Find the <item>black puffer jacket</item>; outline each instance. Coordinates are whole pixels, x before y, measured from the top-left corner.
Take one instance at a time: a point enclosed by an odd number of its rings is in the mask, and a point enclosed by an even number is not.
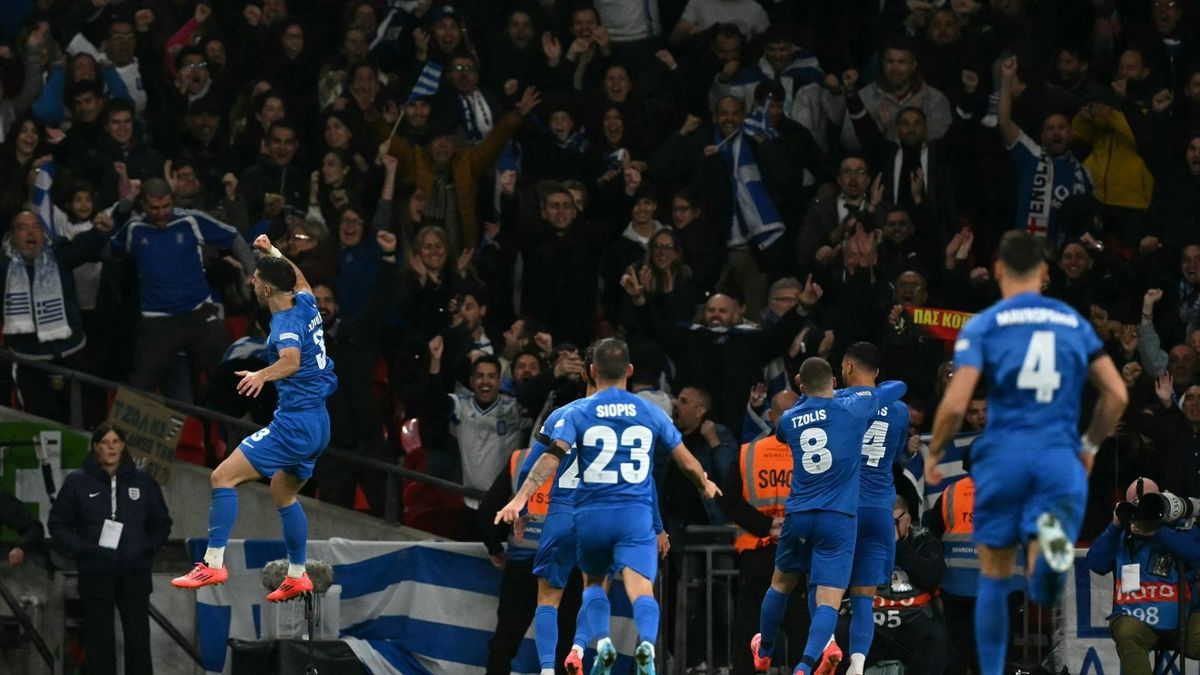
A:
[[[80,575],[113,575],[149,571],[155,553],[167,541],[172,525],[160,486],[149,474],[136,468],[128,453],[123,454],[115,476],[110,477],[100,465],[93,452],[88,454],[82,469],[69,474],[65,479],[49,515],[48,524],[52,541],[75,559]],[[112,516],[114,494],[116,506],[115,519],[124,525],[117,550],[102,548],[98,544],[104,521]]]

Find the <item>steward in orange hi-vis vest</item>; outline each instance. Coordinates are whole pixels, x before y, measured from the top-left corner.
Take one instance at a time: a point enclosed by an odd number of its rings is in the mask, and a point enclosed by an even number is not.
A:
[[[730,466],[721,486],[724,493],[717,504],[737,526],[735,542],[738,558],[734,627],[735,644],[746,645],[758,628],[761,600],[770,584],[777,548],[777,539],[784,515],[794,464],[789,447],[777,441],[772,432],[741,447],[737,463]],[[802,594],[797,593],[790,597],[777,652],[791,660],[803,651],[809,620],[806,601]],[[733,675],[751,675],[756,672],[748,649],[736,649],[733,656]]]
[[[794,463],[790,448],[771,435],[743,445],[740,452],[739,460],[742,476],[742,497],[749,505],[772,519],[784,517]],[[774,543],[770,537],[759,537],[738,525],[735,547],[738,552],[765,547]]]

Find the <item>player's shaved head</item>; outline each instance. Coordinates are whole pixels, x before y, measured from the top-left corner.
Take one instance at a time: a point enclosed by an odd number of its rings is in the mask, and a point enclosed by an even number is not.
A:
[[[594,344],[593,357],[598,379],[607,382],[617,381],[625,378],[630,362],[629,350],[625,342],[615,338],[606,338]]]
[[[1027,232],[1016,230],[1005,233],[1001,240],[998,257],[1009,272],[1018,277],[1027,277],[1037,272],[1041,264],[1046,263],[1046,254],[1042,240]]]
[[[810,357],[801,364],[797,377],[801,385],[807,393],[811,394],[832,389],[832,370],[830,364],[821,357]]]
[[[280,291],[292,291],[296,283],[296,275],[290,263],[283,258],[269,257],[264,257],[257,262],[256,271],[260,279],[268,284],[273,288]]]

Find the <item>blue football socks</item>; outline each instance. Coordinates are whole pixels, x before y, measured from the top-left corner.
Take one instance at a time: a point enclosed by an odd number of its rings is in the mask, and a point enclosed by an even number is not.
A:
[[[997,579],[981,575],[979,579],[978,592],[975,609],[975,630],[978,656],[982,675],[1003,675],[1009,625],[1009,612],[1007,598],[1010,581],[1006,579]]]
[[[759,656],[768,657],[773,655],[773,650],[778,631],[786,612],[789,596],[777,591],[773,588],[769,588],[763,599],[760,611],[760,626],[761,640],[759,648]]]
[[[306,548],[308,529],[306,517],[299,501],[295,501],[291,505],[278,509],[282,524],[282,529],[289,562],[296,565],[303,565],[306,561]]]
[[[540,605],[536,608],[534,617],[535,643],[542,670],[548,668],[553,669],[555,665],[555,656],[558,637],[558,608],[550,605]]]

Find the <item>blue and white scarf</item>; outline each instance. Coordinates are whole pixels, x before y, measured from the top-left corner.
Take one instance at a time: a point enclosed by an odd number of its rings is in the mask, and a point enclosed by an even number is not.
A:
[[[472,145],[480,143],[483,139],[493,129],[493,118],[491,108],[480,91],[476,90],[470,94],[457,96],[460,104],[459,116],[468,139]]]
[[[25,261],[17,251],[12,252],[5,284],[4,309],[4,334],[15,335],[36,333],[39,341],[43,343],[70,338],[72,334],[67,318],[65,300],[58,265],[48,243],[34,261],[34,276],[31,284]]]
[[[55,170],[54,162],[46,162],[39,170],[35,180],[33,200],[35,210],[43,229],[46,243],[34,263],[34,277],[32,287],[24,258],[13,248],[10,253],[10,261],[5,285],[4,308],[4,333],[11,335],[36,333],[40,343],[69,338],[72,333],[66,317],[66,307],[58,265],[51,248],[54,237],[52,226],[53,218],[53,205],[50,197]]]
[[[733,219],[725,243],[730,247],[750,245],[760,250],[765,250],[783,235],[784,228],[776,207],[763,182],[753,149],[753,143],[746,134],[738,133],[736,137],[720,146],[720,151],[730,172],[730,181],[733,194]],[[715,131],[714,144],[722,144],[720,132]]]

